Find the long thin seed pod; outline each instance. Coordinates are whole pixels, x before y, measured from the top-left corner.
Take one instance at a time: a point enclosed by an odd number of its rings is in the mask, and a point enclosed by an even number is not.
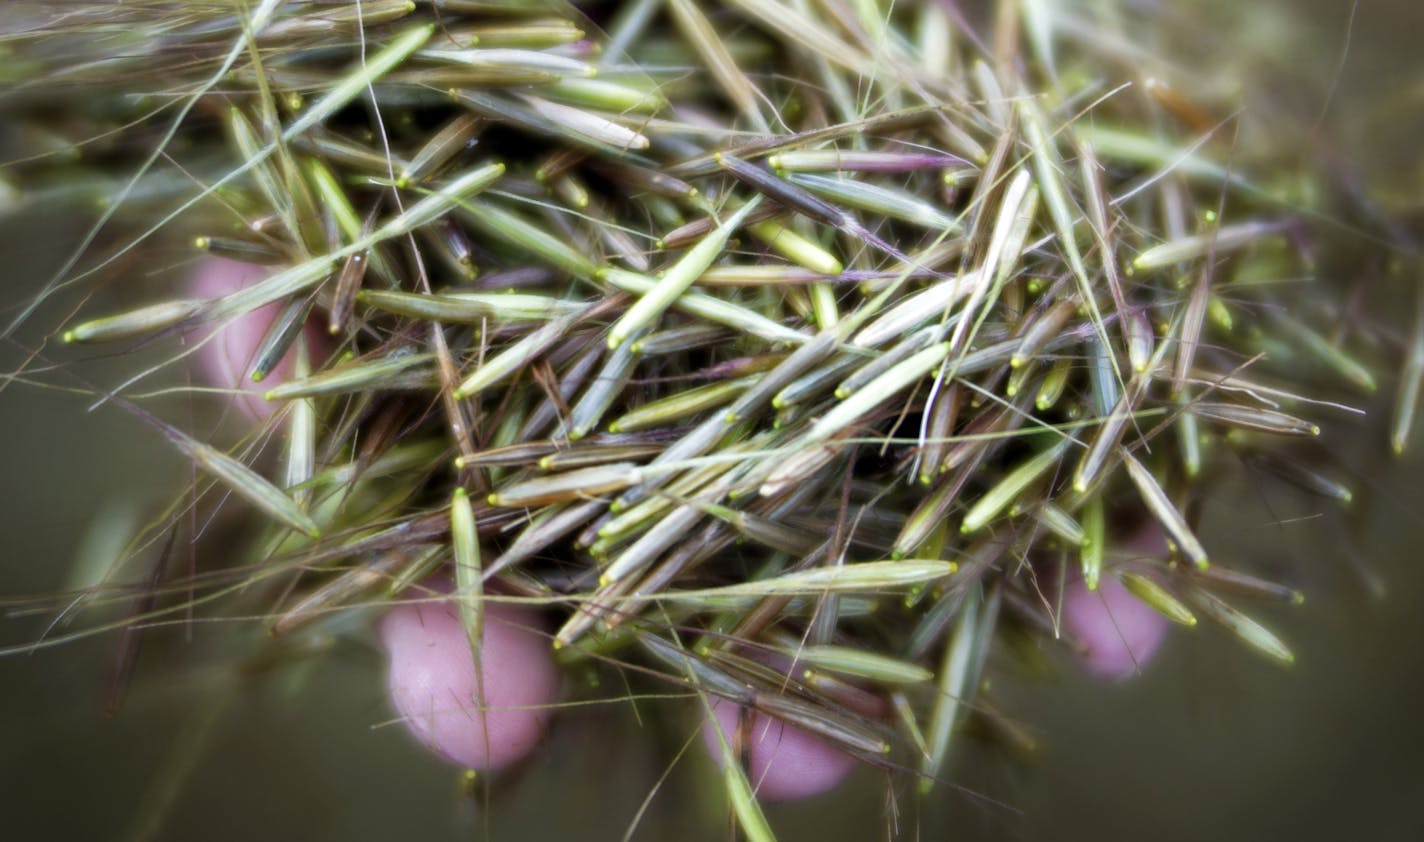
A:
[[[1054,337],[1062,332],[1076,308],[1076,301],[1069,298],[1057,302],[1025,331],[1016,350],[1010,360],[1010,365],[1015,368],[1021,367],[1037,357],[1042,348]]]
[[[794,174],[786,177],[791,183],[804,187],[826,198],[860,210],[883,215],[933,230],[956,231],[961,227],[956,219],[932,204],[918,198],[912,194],[861,181],[808,174]]]
[[[1205,568],[1208,564],[1207,553],[1188,525],[1185,519],[1167,496],[1151,473],[1133,455],[1123,452],[1121,456],[1131,478],[1147,506],[1184,555],[1199,568]]]
[[[828,250],[775,219],[749,220],[746,227],[749,232],[773,251],[804,268],[823,275],[837,275],[843,272],[844,264]]]
[[[283,306],[278,316],[271,321],[254,354],[248,375],[252,382],[261,382],[277,367],[300,335],[305,326],[312,307],[311,301],[295,298]]]
[[[1173,394],[1181,394],[1185,382],[1194,364],[1196,352],[1200,344],[1207,307],[1210,295],[1210,275],[1203,273],[1198,277],[1187,305],[1178,335],[1178,350],[1173,374],[1172,387]]]
[[[268,402],[355,392],[371,389],[390,388],[401,385],[411,375],[411,370],[429,366],[433,360],[431,354],[410,352],[408,350],[369,360],[356,362],[329,369],[307,377],[290,380],[267,391],[263,396]],[[421,373],[421,383],[425,379]]]
[[[610,348],[616,348],[626,342],[631,335],[656,321],[667,308],[693,284],[721,253],[730,237],[760,202],[754,200],[744,205],[690,250],[658,279],[650,290],[639,298],[609,330],[607,341]]]
[[[161,428],[166,437],[201,469],[212,476],[233,492],[278,521],[313,538],[320,537],[320,529],[293,499],[246,465],[206,444],[200,442],[172,427],[165,425]]]
[[[1366,366],[1354,358],[1343,349],[1300,321],[1285,313],[1274,313],[1273,323],[1298,341],[1321,362],[1366,392],[1374,392],[1377,387],[1376,379]]]
[[[1097,590],[1101,577],[1106,547],[1105,509],[1101,495],[1090,495],[1085,503],[1082,517],[1085,535],[1080,551],[1081,567],[1084,584],[1089,591]]]
[[[805,343],[810,337],[804,332],[781,324],[751,309],[726,300],[687,290],[670,302],[671,306],[701,319],[775,342]],[[616,288],[635,294],[646,294],[653,291],[660,282],[646,276],[613,267],[603,267],[598,276]]]
[[[1065,509],[1050,501],[1044,501],[1035,508],[1033,513],[1038,522],[1063,541],[1070,547],[1081,549],[1087,540],[1087,534],[1083,526],[1076,521]]]
[[[642,481],[641,470],[634,463],[616,463],[574,470],[546,477],[540,477],[506,485],[489,496],[489,505],[497,507],[532,508],[552,503],[578,499],[586,499],[621,490]]]
[[[1198,588],[1191,588],[1186,595],[1193,605],[1211,620],[1226,629],[1248,646],[1283,666],[1291,666],[1295,660],[1294,654],[1279,637],[1256,621],[1214,595]]]
[[[430,138],[400,170],[397,177],[396,186],[403,189],[420,182],[429,174],[438,170],[460,153],[470,147],[483,122],[481,116],[470,114],[457,115]]]
[[[570,412],[568,422],[567,436],[572,441],[577,441],[592,432],[619,394],[623,392],[637,362],[637,355],[633,350],[636,342],[625,342],[616,346],[604,364]]]
[[[1215,565],[1205,570],[1182,568],[1178,572],[1194,583],[1213,590],[1225,591],[1250,597],[1283,602],[1298,606],[1304,604],[1305,596],[1302,592],[1286,585],[1259,578],[1250,574]]]
[[[1032,151],[1037,183],[1059,234],[1059,243],[1065,253],[1071,270],[1079,285],[1078,291],[1099,339],[1105,348],[1110,346],[1093,287],[1078,246],[1073,223],[1076,216],[1070,209],[1060,172],[1060,163],[1057,151],[1047,130],[1044,117],[1036,101],[1026,98],[1019,100],[1019,114]],[[1110,355],[1114,370],[1117,368],[1115,358]]]
[[[853,215],[778,177],[769,170],[738,158],[734,155],[719,152],[714,154],[714,160],[735,178],[765,196],[814,220],[831,226],[853,238],[861,239],[894,258],[906,263],[913,262],[896,248],[870,231]]]
[[[708,715],[713,723],[718,743],[724,785],[739,825],[751,842],[775,842],[775,836],[758,802],[731,741],[709,711]]]
[[[920,792],[929,792],[948,755],[954,728],[972,698],[988,643],[988,631],[996,610],[983,604],[987,601],[975,591],[966,599],[940,668],[937,689],[938,695],[926,735],[927,751],[920,765],[922,776]]]
[[[268,243],[246,238],[202,235],[194,238],[194,247],[212,255],[262,265],[280,264],[288,258],[285,254]]]
[[[563,336],[575,320],[577,316],[566,316],[549,322],[528,334],[517,342],[495,356],[482,362],[457,388],[456,397],[462,399],[473,396],[509,377],[545,351]]]
[[[368,265],[368,252],[355,252],[347,258],[338,274],[333,297],[333,303],[329,311],[328,332],[333,335],[338,335],[344,330],[350,317]]]
[[[1177,624],[1189,627],[1196,626],[1197,620],[1192,611],[1152,577],[1124,569],[1118,573],[1118,578],[1128,591],[1168,619]]]
[[[592,519],[600,512],[607,508],[607,503],[599,499],[574,504],[562,509],[546,510],[546,514],[528,525],[514,542],[489,565],[485,575],[488,579],[511,566],[526,560],[545,549]]]
[[[288,420],[288,442],[284,480],[284,484],[300,507],[308,508],[311,497],[311,489],[303,486],[312,478],[315,466],[317,435],[317,419],[315,403],[310,398],[292,402]],[[308,374],[310,367],[307,349],[304,342],[298,342],[293,377],[302,377]]]
[[[699,601],[712,597],[786,595],[814,595],[826,592],[852,593],[902,588],[942,579],[955,573],[956,565],[948,561],[934,560],[905,559],[894,561],[866,562],[798,571],[771,578],[700,590],[664,591],[659,598],[664,600]]]
[[[933,672],[919,665],[896,658],[850,647],[834,645],[818,645],[814,646],[800,646],[787,653],[806,666],[825,670],[847,676],[884,684],[915,684],[927,682],[935,676]]]
[[[1421,385],[1424,381],[1424,282],[1419,282],[1416,289],[1416,310],[1413,328],[1399,382],[1391,428],[1390,439],[1391,447],[1396,455],[1402,455],[1407,445],[1418,407]]]
[[[923,151],[903,152],[883,150],[867,151],[848,149],[791,149],[768,156],[767,163],[774,169],[786,172],[807,172],[850,171],[879,173],[908,172],[925,169],[972,166],[968,161],[948,153]]]
[[[597,264],[581,251],[560,240],[539,227],[493,203],[483,203],[476,209],[465,208],[460,217],[475,227],[513,247],[536,255],[549,264],[581,279],[593,279],[598,269]]]
[[[1281,435],[1314,437],[1320,435],[1320,429],[1317,425],[1282,412],[1236,404],[1200,401],[1192,404],[1192,413],[1198,417],[1239,428]]]
[[[1069,444],[1069,440],[1062,439],[1006,474],[1000,482],[982,496],[966,514],[961,523],[961,533],[971,534],[986,525],[1010,504],[1025,489],[1057,464]]]
[[[915,354],[866,385],[859,391],[844,400],[820,418],[807,433],[808,442],[824,441],[870,412],[891,396],[928,374],[945,360],[950,352],[950,342],[940,342]]]
[[[726,404],[761,378],[756,375],[733,379],[680,392],[646,404],[623,415],[609,424],[608,428],[611,433],[625,433],[658,427]]]
[[[379,554],[368,562],[361,563],[304,596],[274,620],[268,627],[269,633],[275,637],[282,636],[326,616],[354,598],[391,583],[396,572],[411,563],[411,556],[403,551]]]
[[[535,294],[454,292],[439,294],[410,293],[397,291],[371,290],[362,292],[359,301],[382,311],[408,317],[440,322],[470,324],[492,323],[496,324],[525,321],[544,321],[582,311],[587,305],[583,302],[573,301]]]
[[[1132,265],[1135,270],[1150,270],[1166,267],[1205,256],[1209,253],[1218,255],[1227,253],[1241,247],[1260,243],[1262,239],[1280,229],[1280,223],[1252,221],[1229,227],[1217,229],[1205,234],[1188,236],[1147,249],[1134,258]]]
[[[414,54],[435,32],[434,24],[426,23],[411,28],[362,62],[356,72],[342,79],[287,127],[282,136],[285,141],[301,135],[350,103],[367,90],[376,81]]]
[[[401,214],[381,226],[380,235],[382,239],[398,237],[427,224],[449,212],[455,207],[464,205],[466,199],[491,186],[505,174],[505,164],[498,162],[493,162],[465,173],[404,210]]]
[[[61,337],[65,343],[85,343],[120,340],[146,335],[192,318],[203,312],[208,302],[198,299],[182,299],[157,303],[119,314],[85,322],[66,330]]]
[[[746,75],[726,47],[722,37],[718,35],[712,24],[692,0],[668,0],[667,7],[675,24],[698,53],[728,98],[753,125],[764,129],[766,124],[760,113],[756,86]]]

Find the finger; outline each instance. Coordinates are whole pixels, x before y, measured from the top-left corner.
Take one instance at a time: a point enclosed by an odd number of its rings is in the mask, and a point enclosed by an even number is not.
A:
[[[201,343],[195,354],[199,374],[204,381],[218,387],[238,391],[232,404],[252,420],[263,421],[280,406],[263,399],[262,392],[292,377],[293,355],[289,351],[262,383],[253,382],[249,375],[256,354],[272,322],[279,316],[281,305],[274,302],[207,330],[197,338]],[[269,267],[218,257],[206,257],[198,262],[188,282],[191,295],[209,299],[222,297],[263,280],[271,273]],[[309,324],[305,332],[312,358],[324,355],[331,342],[313,326]]]
[[[808,732],[770,716],[743,708],[731,702],[717,701],[712,704],[712,714],[703,725],[703,743],[720,765],[721,755],[718,730],[746,760],[746,774],[750,784],[760,800],[787,800],[805,798],[828,792],[841,784],[853,770],[856,760]]]
[[[1065,588],[1062,610],[1062,626],[1083,645],[1082,664],[1090,674],[1109,679],[1122,679],[1138,674],[1157,652],[1166,636],[1170,622],[1155,610],[1134,596],[1113,575],[1103,575],[1096,591],[1089,591],[1080,577],[1070,581]],[[1117,546],[1119,552],[1141,557],[1163,557],[1168,551],[1161,532],[1154,524],[1137,529]]]
[[[536,747],[547,725],[559,688],[559,678],[537,615],[521,608],[489,602],[485,607],[479,682],[465,629],[453,604],[440,603],[396,605],[381,619],[379,633],[389,659],[389,691],[393,705],[412,734],[434,752],[464,767],[479,770],[497,769],[521,760]]]

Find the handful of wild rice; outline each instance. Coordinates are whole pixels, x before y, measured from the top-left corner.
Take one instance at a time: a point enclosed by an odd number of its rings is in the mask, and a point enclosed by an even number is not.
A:
[[[867,761],[937,777],[1001,621],[1057,634],[1056,599],[1068,576],[1121,576],[1135,594],[1177,621],[1213,620],[1271,658],[1290,663],[1287,646],[1217,593],[1295,598],[1294,590],[1212,564],[1191,516],[1206,479],[1245,457],[1289,481],[1343,501],[1350,491],[1276,442],[1318,435],[1337,409],[1302,394],[1320,376],[1365,393],[1376,383],[1297,293],[1330,229],[1293,178],[1236,143],[1234,105],[1137,44],[1148,23],[1110,4],[1001,3],[983,30],[948,3],[642,0],[572,7],[530,0],[369,0],[361,3],[71,3],[23,22],[8,37],[14,136],[27,157],[3,176],[12,206],[104,201],[99,237],[45,294],[83,278],[110,278],[116,315],[95,303],[62,330],[65,342],[164,343],[274,303],[281,307],[247,374],[256,381],[296,354],[298,375],[270,389],[273,458],[224,452],[158,420],[168,404],[152,398],[143,411],[209,476],[203,506],[234,493],[271,534],[196,586],[271,614],[277,635],[392,597],[451,560],[473,636],[485,597],[532,599],[558,619],[553,643],[569,660],[612,658],[794,722]],[[125,258],[195,241],[209,252],[272,267],[266,280],[213,300],[137,288]],[[1154,518],[1172,546],[1171,557],[1120,559],[1111,552],[1115,522]],[[893,698],[897,719],[880,722],[855,714],[843,676]],[[753,649],[797,654],[810,669],[791,689],[747,655]],[[154,585],[153,617],[188,606],[193,582]],[[151,528],[184,537],[189,521],[176,515]],[[302,338],[312,321],[330,331],[329,348]]]

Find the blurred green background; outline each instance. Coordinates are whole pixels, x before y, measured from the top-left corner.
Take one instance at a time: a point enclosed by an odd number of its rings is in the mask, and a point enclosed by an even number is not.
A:
[[[1326,507],[1266,483],[1224,488],[1204,514],[1206,540],[1223,563],[1280,572],[1308,594],[1304,608],[1262,611],[1298,654],[1295,669],[1279,670],[1210,628],[1176,632],[1141,679],[1110,686],[1065,670],[1054,683],[996,674],[997,702],[1040,739],[1040,750],[1025,759],[967,741],[954,776],[978,797],[941,790],[925,805],[905,796],[892,809],[881,777],[866,771],[837,795],[768,809],[782,839],[885,839],[895,824],[909,837],[993,839],[1424,839],[1424,728],[1419,715],[1424,666],[1422,435],[1402,461],[1387,457],[1385,428],[1394,383],[1387,376],[1363,423],[1332,417],[1359,495],[1351,520],[1313,516]],[[145,816],[165,815],[157,839],[618,839],[637,821],[637,839],[720,839],[731,835],[707,761],[694,745],[663,784],[658,781],[694,727],[646,715],[657,702],[607,704],[564,710],[546,746],[519,775],[462,796],[459,777],[387,723],[380,662],[360,630],[308,667],[240,683],[217,668],[233,629],[196,626],[191,644],[174,628],[145,650],[125,708],[113,721],[101,716],[103,677],[115,647],[112,635],[0,658],[0,799],[5,839],[104,839],[143,829]],[[0,537],[1,646],[40,640],[66,630],[17,610],[16,597],[61,589],[93,518],[129,507],[152,512],[186,477],[186,467],[153,432],[109,406],[90,413],[83,397],[0,380]],[[1353,6],[1351,2],[1272,3],[1272,12],[1315,33],[1329,49],[1281,49],[1275,66],[1299,72],[1299,109],[1317,113],[1336,79],[1323,128],[1384,195],[1419,188],[1422,65],[1416,44],[1424,13],[1414,2],[1359,2],[1346,60],[1340,61]],[[27,300],[83,233],[85,219],[7,219],[0,228],[5,308]],[[99,357],[78,369],[95,382],[114,384],[136,367],[134,360]],[[15,371],[23,355],[0,346],[0,372]],[[1206,32],[1227,4],[1201,4]],[[27,348],[44,338],[33,328],[17,338]],[[639,806],[660,785],[642,819]]]

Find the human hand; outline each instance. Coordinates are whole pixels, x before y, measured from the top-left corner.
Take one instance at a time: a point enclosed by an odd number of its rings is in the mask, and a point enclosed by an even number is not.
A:
[[[492,601],[487,604],[477,680],[474,657],[456,608],[444,600],[412,601],[391,608],[379,622],[379,636],[389,661],[388,688],[392,704],[416,739],[437,755],[467,768],[486,771],[508,767],[527,757],[538,746],[559,696],[559,677],[540,618],[529,610]],[[714,700],[703,726],[703,741],[714,760],[721,761],[718,727],[724,738],[745,740],[737,752],[746,759],[748,780],[760,798],[767,800],[799,799],[826,793],[838,787],[855,768],[855,759],[805,730],[725,700]],[[1113,576],[1104,576],[1097,591],[1089,591],[1079,578],[1069,582],[1063,597],[1062,626],[1082,646],[1081,663],[1086,672],[1109,679],[1134,675],[1154,655],[1166,634],[1167,621],[1129,593]],[[271,305],[226,323],[202,347],[197,358],[203,375],[214,385],[241,391],[233,403],[253,421],[268,418],[274,407],[252,392],[253,385],[246,376],[253,355],[278,311]],[[194,294],[205,297],[220,297],[264,277],[263,267],[210,257],[200,264],[191,281]],[[1160,556],[1167,551],[1160,531],[1148,525],[1123,538],[1117,551]],[[265,388],[292,376],[289,359],[275,368]],[[310,341],[321,349],[330,340],[309,326]]]
[[[473,769],[488,770],[507,766],[525,757],[538,743],[558,695],[558,675],[538,616],[532,611],[491,601],[487,604],[478,682],[467,635],[454,607],[439,600],[396,605],[379,622],[379,636],[389,660],[388,684],[391,700],[406,726],[421,743],[444,758]],[[203,334],[195,354],[197,372],[209,385],[233,391],[232,405],[252,422],[267,420],[277,408],[259,393],[288,380],[294,375],[290,352],[259,386],[246,376],[260,345],[280,308],[275,303],[236,318]],[[215,300],[266,278],[267,267],[209,256],[198,262],[188,282],[192,296]],[[324,354],[332,342],[315,324],[306,326],[307,347]]]

